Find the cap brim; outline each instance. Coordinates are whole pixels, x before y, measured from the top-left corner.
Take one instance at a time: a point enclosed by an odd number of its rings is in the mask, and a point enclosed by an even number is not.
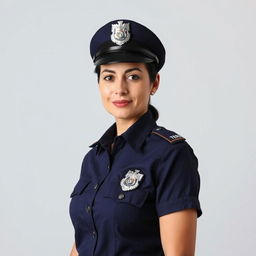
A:
[[[133,62],[146,63],[150,63],[155,61],[152,59],[142,55],[134,53],[130,53],[126,52],[122,53],[118,52],[120,53],[113,53],[102,55],[95,60],[94,63],[96,66],[104,64],[109,64],[125,62]]]

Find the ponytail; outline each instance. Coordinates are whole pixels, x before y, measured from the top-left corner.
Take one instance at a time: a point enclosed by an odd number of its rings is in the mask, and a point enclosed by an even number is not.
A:
[[[152,115],[154,120],[157,121],[159,117],[159,112],[158,111],[153,105],[149,104],[148,106],[148,110],[150,111]]]

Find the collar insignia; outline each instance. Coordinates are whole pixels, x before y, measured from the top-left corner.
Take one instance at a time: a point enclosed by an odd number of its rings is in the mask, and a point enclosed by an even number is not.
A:
[[[123,21],[118,21],[118,23],[116,24],[112,24],[112,28],[111,41],[120,46],[129,41],[130,37],[130,31],[129,33],[130,28],[130,24],[128,23],[123,23]]]
[[[121,187],[123,191],[127,191],[132,190],[138,187],[139,185],[139,183],[144,175],[145,174],[139,173],[141,171],[137,169],[133,170],[130,170],[126,173],[125,178],[122,179],[120,183]]]

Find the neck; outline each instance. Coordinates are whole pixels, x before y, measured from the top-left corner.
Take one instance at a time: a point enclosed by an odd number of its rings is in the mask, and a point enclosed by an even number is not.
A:
[[[134,124],[138,119],[129,120],[121,119],[116,119],[116,123],[117,135],[118,136],[125,132],[128,128]]]
[[[137,116],[132,117],[134,118],[129,119],[115,118],[116,123],[117,135],[118,136],[125,132],[128,128],[134,124],[140,117],[146,113],[146,110],[145,112]]]

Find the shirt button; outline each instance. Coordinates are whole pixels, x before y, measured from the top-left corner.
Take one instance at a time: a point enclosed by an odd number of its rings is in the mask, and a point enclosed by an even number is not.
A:
[[[96,235],[96,231],[93,231],[92,234],[92,235],[95,239]]]
[[[96,183],[94,186],[95,191],[98,187],[98,184]]]
[[[88,205],[86,208],[87,213],[90,213],[91,209],[90,205],[89,207]]]
[[[121,193],[118,195],[118,199],[122,200],[125,196],[123,193]]]

